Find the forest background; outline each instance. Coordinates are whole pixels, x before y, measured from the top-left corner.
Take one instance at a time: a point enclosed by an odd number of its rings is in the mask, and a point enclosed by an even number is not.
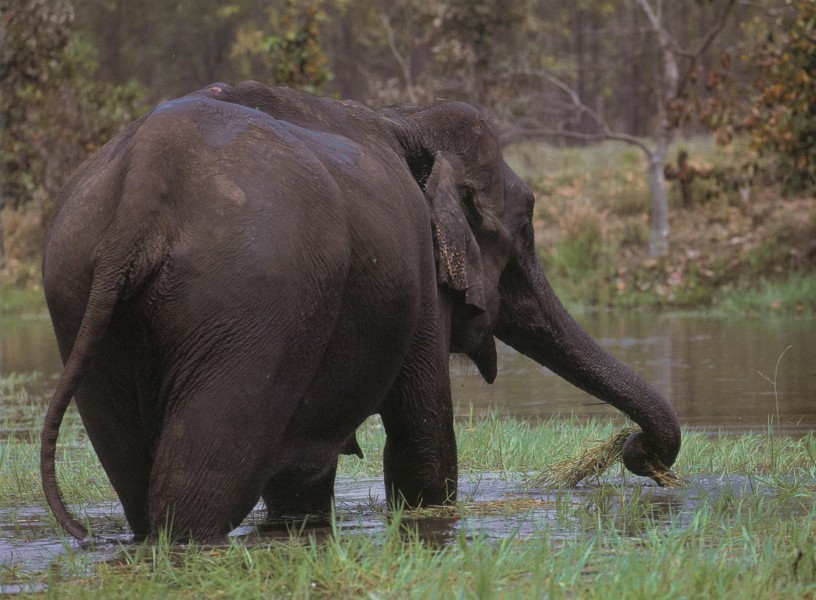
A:
[[[537,191],[536,231],[542,259],[558,291],[570,299],[597,305],[726,306],[737,298],[740,309],[816,311],[816,3],[811,0],[455,0],[218,1],[0,0],[0,282],[7,292],[0,311],[24,311],[41,293],[38,262],[45,230],[58,189],[80,162],[151,106],[218,81],[258,80],[373,105],[464,100],[479,107],[495,126],[510,163]],[[9,300],[11,288],[23,292]]]

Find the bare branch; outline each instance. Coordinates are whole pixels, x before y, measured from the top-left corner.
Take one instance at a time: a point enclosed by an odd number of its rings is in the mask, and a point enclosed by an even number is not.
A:
[[[649,20],[651,25],[654,30],[659,32],[663,30],[661,22],[661,17],[659,14],[655,13],[652,7],[647,0],[638,0],[639,4]]]
[[[402,55],[397,46],[394,31],[387,14],[381,13],[381,20],[385,29],[389,49],[402,71],[408,97],[411,103],[417,103],[418,99],[413,84],[413,79],[409,61]]]
[[[696,51],[687,58],[691,58],[691,63],[684,73],[683,78],[678,87],[676,97],[679,97],[683,92],[697,64],[702,56],[725,27],[731,12],[737,0],[729,0],[718,21],[708,33]]]
[[[551,129],[533,126],[526,127],[522,125],[502,132],[501,141],[503,145],[519,139],[530,139],[548,137],[558,137],[592,142],[611,141],[618,141],[639,147],[648,157],[652,155],[652,149],[639,138],[626,134],[612,132],[595,134],[584,133],[560,129]]]
[[[657,96],[660,104],[658,112],[663,113],[665,104],[677,96],[678,83],[680,78],[674,49],[675,43],[670,33],[662,25],[662,3],[658,1],[658,12],[654,11],[648,0],[638,0],[652,27],[657,36],[663,60],[662,85],[661,83],[662,94]]]
[[[515,76],[539,79],[551,84],[568,96],[572,105],[579,113],[588,115],[601,131],[597,133],[584,133],[562,129],[552,129],[541,127],[536,123],[526,124],[518,121],[514,127],[502,133],[502,143],[506,143],[511,140],[526,138],[557,137],[596,142],[610,140],[624,142],[638,147],[650,157],[652,150],[640,138],[627,134],[613,131],[603,118],[594,110],[585,104],[575,90],[559,78],[545,71],[516,73]]]
[[[588,115],[592,120],[603,132],[607,139],[614,134],[603,118],[594,110],[585,104],[574,89],[557,77],[545,71],[529,74],[543,79],[556,87],[566,94],[570,99],[574,107],[581,113]]]
[[[673,95],[673,99],[679,98],[683,93],[688,82],[702,55],[710,46],[724,28],[737,0],[729,0],[716,23],[706,35],[697,49],[693,51],[682,48],[668,31],[663,27],[660,14],[655,12],[648,0],[637,0],[655,32],[658,34],[663,51],[669,51],[675,55],[691,60],[690,65],[685,69]]]
[[[724,28],[731,12],[737,0],[729,0],[718,21],[709,32],[695,53],[695,56],[699,58],[709,47]]]

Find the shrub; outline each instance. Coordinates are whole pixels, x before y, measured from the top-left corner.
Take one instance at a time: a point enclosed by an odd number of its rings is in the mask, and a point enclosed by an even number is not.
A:
[[[777,174],[791,190],[816,190],[816,104],[813,93],[816,76],[816,4],[811,0],[799,0],[793,3],[794,17],[784,28],[780,36],[770,38],[754,59],[759,68],[759,77],[756,83],[758,95],[746,123],[751,133],[754,145],[760,152],[776,154]]]

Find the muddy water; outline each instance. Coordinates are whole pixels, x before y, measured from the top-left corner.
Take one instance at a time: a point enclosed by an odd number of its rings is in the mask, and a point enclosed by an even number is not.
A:
[[[816,319],[717,319],[683,315],[627,314],[588,314],[578,320],[608,350],[642,374],[670,399],[686,426],[741,432],[765,428],[773,417],[789,432],[799,435],[816,427]],[[455,514],[409,520],[421,539],[444,546],[463,535],[502,538],[513,535],[570,539],[582,535],[588,526],[580,519],[601,492],[592,484],[566,492],[542,490],[521,481],[486,472],[477,479],[460,481],[460,499],[479,503],[465,519]],[[499,375],[494,386],[485,385],[473,368],[455,359],[452,363],[452,387],[459,417],[493,411],[521,418],[539,418],[575,414],[582,418],[616,416],[615,412],[507,347],[500,346]],[[104,544],[91,551],[66,552],[78,544],[54,536],[50,515],[38,507],[10,507],[0,501],[0,594],[34,590],[3,580],[3,572],[40,572],[62,555],[92,567],[94,562],[115,558],[119,544]],[[46,394],[62,369],[48,319],[0,319],[0,374],[41,372],[37,385]],[[725,479],[697,478],[689,489],[667,490],[646,486],[642,502],[648,517],[666,523],[691,519],[699,499],[725,489],[756,494],[762,483],[735,477]],[[377,532],[388,526],[381,478],[365,479],[339,479],[336,489],[340,530],[349,535]],[[113,540],[127,542],[129,536],[119,504],[82,507],[94,530]],[[288,536],[285,530],[263,527],[261,506],[232,534],[249,540]],[[330,529],[320,526],[310,530],[317,535],[330,535]],[[621,527],[637,528],[637,521],[623,519]],[[626,488],[639,494],[640,484]],[[0,441],[14,432],[0,432]],[[31,423],[19,423],[28,433]]]
[[[806,432],[816,427],[816,318],[709,318],[691,315],[639,313],[602,313],[581,315],[578,320],[608,350],[648,379],[670,400],[686,426],[743,431],[761,429],[778,416],[786,432]],[[451,363],[452,387],[459,417],[494,410],[511,416],[541,418],[574,413],[582,417],[610,417],[619,413],[575,388],[527,358],[499,344],[499,376],[492,386],[483,382],[473,367],[455,358]],[[61,367],[48,319],[0,319],[0,373],[42,371],[44,385],[50,385]]]

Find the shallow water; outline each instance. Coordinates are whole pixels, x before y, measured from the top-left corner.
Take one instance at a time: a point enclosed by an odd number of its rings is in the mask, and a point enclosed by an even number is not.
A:
[[[599,513],[613,521],[605,524],[630,537],[637,537],[647,521],[651,526],[681,528],[688,526],[701,499],[726,492],[735,498],[762,495],[767,486],[760,481],[741,476],[690,478],[688,488],[664,489],[639,480],[628,484],[615,477],[599,482],[583,483],[571,490],[541,489],[512,474],[483,473],[478,478],[460,480],[460,499],[468,505],[464,517],[455,507],[433,516],[404,514],[402,525],[412,530],[417,539],[437,547],[453,544],[463,535],[469,540],[477,536],[498,542],[510,536],[525,538],[546,537],[555,543],[590,534]],[[115,560],[131,542],[121,508],[115,501],[81,508],[95,533],[110,542],[84,549],[77,540],[55,537],[50,513],[40,507],[0,508],[0,565],[19,574],[40,572],[52,566],[59,559],[86,566],[90,574],[95,562]],[[389,526],[382,478],[340,478],[336,485],[336,529],[344,535],[371,535],[381,533]],[[259,503],[255,510],[230,536],[242,538],[248,544],[262,544],[274,540],[287,540],[292,534],[285,526],[271,527],[263,525],[263,504]],[[300,535],[324,538],[333,534],[329,524],[299,528]],[[632,502],[636,494],[638,511],[628,517],[623,504]],[[796,511],[795,505],[781,506],[779,518]],[[0,581],[0,594],[15,592]],[[616,491],[611,494],[605,483],[614,483]]]
[[[773,417],[785,431],[804,433],[816,427],[816,318],[776,317],[750,318],[712,318],[693,315],[642,313],[591,313],[578,316],[579,322],[610,352],[635,369],[667,397],[677,411],[683,425],[740,432],[763,429]],[[591,397],[506,346],[499,344],[499,374],[494,385],[487,385],[465,360],[454,358],[451,363],[452,388],[459,418],[492,410],[512,416],[538,418],[574,414],[583,417],[608,417],[618,415],[617,411]],[[51,388],[61,366],[49,320],[43,318],[0,318],[0,373],[41,371],[43,392]]]

